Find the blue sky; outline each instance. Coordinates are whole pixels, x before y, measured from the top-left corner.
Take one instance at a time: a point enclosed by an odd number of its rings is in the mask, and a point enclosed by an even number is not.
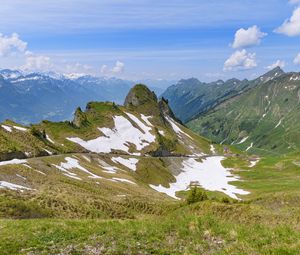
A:
[[[296,13],[300,4],[299,0],[205,0],[134,0],[45,0],[41,1],[25,0],[1,0],[0,19],[1,36],[0,41],[0,68],[20,68],[26,70],[56,71],[64,73],[87,73],[133,79],[151,78],[156,79],[175,79],[195,77],[205,81],[235,77],[242,78],[252,78],[267,71],[267,67],[275,66],[276,61],[286,71],[299,71],[300,62],[295,59],[300,50],[300,14]],[[239,35],[234,45],[235,33],[241,29],[245,29]]]

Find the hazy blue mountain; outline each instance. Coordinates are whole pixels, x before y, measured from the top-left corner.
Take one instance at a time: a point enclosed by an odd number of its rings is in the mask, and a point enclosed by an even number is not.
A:
[[[84,107],[88,101],[113,101],[118,104],[122,104],[128,92],[136,82],[132,81],[115,78],[100,77],[96,77],[89,75],[79,76],[81,75],[64,75],[52,72],[44,73],[40,73],[36,72],[27,74],[17,70],[4,69],[0,71],[0,122],[6,119],[10,119],[24,124],[29,123],[35,123],[45,119],[56,121],[71,119],[74,109],[78,106]],[[152,85],[150,79],[148,86],[158,94],[162,94],[163,88],[157,87],[159,84],[155,83]]]
[[[226,81],[220,80],[208,83],[202,82],[195,78],[183,79],[166,89],[162,96],[169,101],[169,104],[176,116],[178,118],[185,123],[208,111],[228,99],[238,95],[259,84],[270,80],[283,74],[284,72],[278,67],[252,81],[233,78]]]

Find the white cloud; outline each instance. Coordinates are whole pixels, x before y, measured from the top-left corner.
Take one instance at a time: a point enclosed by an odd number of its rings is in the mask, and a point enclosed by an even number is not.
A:
[[[100,69],[100,71],[102,74],[106,74],[108,71],[108,66],[106,65],[102,65]]]
[[[14,33],[10,36],[4,36],[4,35],[0,33],[0,56],[6,56],[10,55],[14,53],[21,52],[21,53],[25,52],[28,44],[20,39],[18,34]]]
[[[295,63],[293,64],[299,65],[300,63],[300,53],[298,53],[293,62]]]
[[[276,61],[270,65],[265,68],[272,70],[270,69],[273,69],[277,67],[284,68],[286,64],[285,61],[279,60]]]
[[[120,74],[124,72],[125,64],[122,62],[118,60],[117,60],[115,64],[111,69],[106,65],[102,65],[100,69],[100,72],[105,75],[115,75]]]
[[[49,71],[53,66],[50,57],[45,56],[41,55],[37,55],[29,51],[26,51],[25,54],[25,66],[24,64],[21,68],[22,70],[33,71]]]
[[[288,36],[295,36],[300,35],[300,7],[297,7],[293,12],[292,17],[291,15],[290,19],[285,20],[283,24],[281,26],[274,30],[275,32],[287,35]]]
[[[245,70],[255,68],[257,65],[256,58],[256,54],[254,53],[249,53],[244,49],[242,50],[238,50],[236,51],[225,61],[224,66],[224,71],[237,70]]]
[[[124,63],[120,61],[116,61],[115,65],[112,69],[112,71],[111,69],[112,73],[117,74],[122,73],[124,71],[125,65]]]
[[[247,28],[249,29],[244,29],[242,28],[236,31],[234,41],[232,45],[233,48],[239,48],[248,47],[260,44],[262,38],[266,36],[267,34],[260,31],[260,30],[255,24],[254,26]]]
[[[68,64],[65,66],[65,70],[62,70],[66,73],[78,73],[85,74],[89,73],[92,69],[92,67],[88,65],[79,63],[78,62],[74,64]]]

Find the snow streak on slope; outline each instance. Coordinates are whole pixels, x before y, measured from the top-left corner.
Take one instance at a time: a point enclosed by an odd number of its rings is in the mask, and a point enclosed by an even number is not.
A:
[[[112,160],[113,162],[121,164],[134,171],[136,171],[136,164],[137,164],[139,160],[135,158],[130,158],[116,157],[112,157]]]
[[[0,189],[6,188],[12,190],[20,190],[22,192],[25,190],[31,190],[33,189],[23,186],[19,185],[4,181],[0,181]]]
[[[4,125],[2,125],[0,126],[8,132],[12,132],[12,128],[10,126]]]
[[[250,145],[250,147],[249,145],[246,149],[246,151],[250,150],[253,146],[253,141]]]
[[[13,128],[18,130],[21,131],[25,132],[28,130],[26,128],[18,126],[13,126]]]
[[[233,198],[238,199],[237,194],[244,195],[249,194],[249,192],[237,188],[233,185],[229,184],[229,182],[236,181],[240,178],[231,174],[230,169],[227,169],[222,166],[221,161],[225,158],[218,156],[213,157],[209,157],[200,162],[194,158],[190,158],[183,161],[182,165],[183,165],[182,171],[179,175],[175,176],[176,180],[176,183],[171,183],[169,188],[164,187],[160,185],[159,186],[149,185],[154,189],[160,192],[165,193],[171,197],[178,199],[175,195],[177,191],[185,190],[189,189],[190,182],[199,182],[200,186],[207,190],[213,191],[217,191],[222,192],[229,196]]]
[[[117,173],[118,170],[121,170],[119,168],[112,166],[106,163],[105,161],[98,159],[98,160],[100,167],[104,169],[104,171],[102,171],[110,174],[114,174]]]
[[[13,160],[3,161],[0,162],[0,166],[7,165],[18,164],[22,164],[27,163],[27,160],[23,159],[11,159]]]
[[[249,137],[248,135],[247,137],[245,137],[239,142],[236,144],[241,144],[245,142]]]
[[[121,178],[119,178],[113,177],[112,180],[120,182],[132,184],[136,185],[137,184],[127,179]]]
[[[155,141],[155,136],[151,132],[152,128],[145,125],[145,124],[132,114],[126,113],[130,117],[131,121],[123,116],[114,116],[113,118],[115,127],[112,129],[104,127],[102,128],[97,128],[105,135],[91,140],[85,141],[80,138],[76,137],[66,138],[73,142],[77,143],[86,149],[93,152],[100,153],[108,153],[114,150],[119,150],[124,151],[129,153],[129,148],[131,144],[135,145],[137,151],[141,150],[150,144]],[[140,128],[137,128],[130,122],[132,121]]]
[[[182,130],[175,122],[176,121],[172,121],[174,120],[169,117],[167,115],[166,118],[172,127],[175,133],[180,134],[178,135],[182,135],[182,134],[190,138],[190,139],[194,139],[193,138]]]
[[[92,173],[91,172],[80,165],[78,160],[70,157],[66,157],[65,160],[68,162],[64,163],[65,162],[60,163],[60,165],[53,165],[57,168],[63,172],[64,172],[64,175],[76,179],[81,180],[81,178],[76,175],[78,174],[68,171],[71,169],[78,169],[88,174],[89,176],[87,177],[92,178],[96,178],[100,179],[103,178],[99,176]]]

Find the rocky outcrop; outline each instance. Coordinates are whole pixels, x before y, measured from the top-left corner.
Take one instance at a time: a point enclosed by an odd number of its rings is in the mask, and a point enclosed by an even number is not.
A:
[[[125,99],[124,105],[125,107],[136,106],[136,107],[142,105],[146,103],[157,103],[157,98],[154,92],[151,92],[145,85],[141,84],[137,84],[131,89]]]
[[[88,122],[86,115],[81,109],[82,108],[78,107],[75,112],[73,122],[72,120],[72,124],[78,128],[79,128],[87,124]]]

